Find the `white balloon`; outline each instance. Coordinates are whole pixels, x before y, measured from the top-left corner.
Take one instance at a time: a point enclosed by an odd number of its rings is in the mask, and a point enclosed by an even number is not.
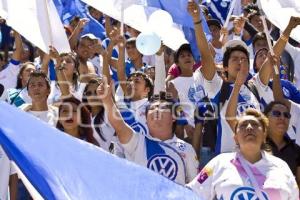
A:
[[[144,55],[154,55],[160,48],[161,44],[161,40],[159,36],[156,33],[152,32],[143,32],[139,34],[136,40],[136,46],[139,52],[143,54]]]

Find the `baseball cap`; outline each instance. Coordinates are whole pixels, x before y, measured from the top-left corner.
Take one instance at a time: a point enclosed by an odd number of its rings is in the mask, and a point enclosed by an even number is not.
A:
[[[88,33],[83,35],[82,34],[81,38],[89,38],[91,40],[98,40],[98,39],[95,35],[91,33]]]
[[[181,52],[186,51],[190,52],[192,55],[192,50],[190,44],[187,43],[183,44],[182,44],[175,53],[174,56],[174,60],[176,64],[178,61],[179,56]]]
[[[241,46],[247,50],[248,52],[248,47],[245,42],[244,42],[241,40],[231,40],[227,42],[226,42],[222,49],[223,53],[226,53],[224,52],[228,49],[226,48],[231,48],[237,46]]]

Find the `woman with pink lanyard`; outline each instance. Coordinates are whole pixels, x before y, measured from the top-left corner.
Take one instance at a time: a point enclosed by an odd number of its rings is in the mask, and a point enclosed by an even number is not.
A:
[[[264,144],[266,139],[268,126],[268,120],[261,112],[254,109],[248,109],[238,118],[236,117],[237,109],[238,96],[240,88],[246,79],[247,71],[246,69],[241,68],[238,74],[228,105],[226,116],[228,122],[234,133],[234,137],[237,147],[237,152],[225,153],[219,155],[210,161],[192,182],[187,185],[202,197],[207,200],[213,199],[236,200],[242,199],[247,200],[253,199],[266,200],[299,200],[299,190],[294,176],[286,163],[280,159],[271,155],[267,152]]]

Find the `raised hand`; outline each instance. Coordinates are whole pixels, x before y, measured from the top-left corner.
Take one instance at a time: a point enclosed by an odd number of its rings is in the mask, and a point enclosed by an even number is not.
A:
[[[300,17],[291,16],[288,26],[292,29],[296,28],[299,24],[300,26]]]
[[[78,27],[81,31],[83,29],[90,20],[87,18],[81,18],[78,24]]]
[[[107,103],[112,102],[112,90],[110,86],[107,81],[106,77],[102,77],[104,78],[101,80],[99,80],[99,85],[97,89],[97,94],[100,99],[101,99],[104,104]]]
[[[187,10],[192,17],[194,21],[200,20],[199,19],[200,9],[198,5],[193,1],[189,1],[187,6]]]
[[[60,66],[62,62],[61,56],[60,58],[58,51],[54,48],[56,47],[50,46],[49,47],[49,55],[51,59],[56,60],[56,67],[60,67]]]
[[[245,66],[241,66],[240,70],[237,75],[235,82],[235,85],[239,86],[243,85],[246,81],[249,73],[248,70],[249,69]]]

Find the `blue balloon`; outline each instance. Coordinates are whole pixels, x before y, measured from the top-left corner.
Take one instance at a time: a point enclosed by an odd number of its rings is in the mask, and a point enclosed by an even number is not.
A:
[[[139,34],[136,40],[136,46],[139,52],[144,55],[154,55],[160,48],[161,44],[161,40],[159,36],[156,33],[152,32],[143,32]]]

